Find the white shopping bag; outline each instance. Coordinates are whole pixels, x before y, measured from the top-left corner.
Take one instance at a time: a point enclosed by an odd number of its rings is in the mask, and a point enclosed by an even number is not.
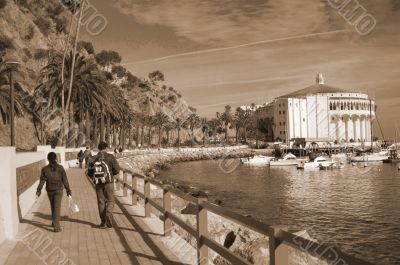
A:
[[[74,213],[78,213],[80,211],[78,206],[73,200],[71,196],[69,196],[69,202],[68,200],[69,205],[69,209],[72,214]]]

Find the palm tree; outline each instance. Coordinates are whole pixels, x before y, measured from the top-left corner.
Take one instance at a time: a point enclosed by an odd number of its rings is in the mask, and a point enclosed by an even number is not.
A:
[[[162,130],[165,125],[169,122],[169,117],[165,114],[163,112],[159,111],[159,113],[158,111],[154,117],[154,124],[157,126],[158,130],[158,147],[161,148],[161,142]]]
[[[205,146],[207,141],[209,130],[209,128],[207,118],[201,118],[201,127],[203,134],[203,146]]]
[[[259,117],[258,113],[259,114],[256,106],[255,103],[251,103],[251,105],[250,105],[252,110],[255,114],[255,127],[256,143],[256,147],[258,150],[259,146]]]
[[[201,120],[199,116],[195,113],[192,113],[186,120],[184,123],[184,127],[190,129],[191,133],[191,145],[193,148],[194,140],[194,129],[198,128],[201,124]]]
[[[217,114],[217,118],[221,121],[225,128],[225,140],[227,143],[228,139],[228,126],[231,124],[232,120],[231,106],[226,104],[224,112],[222,114],[218,113]]]
[[[174,122],[174,126],[177,130],[177,147],[180,148],[180,134],[181,130],[183,123],[182,125],[182,120],[180,118],[176,118]]]
[[[75,59],[75,64],[74,79],[71,94],[71,100],[68,105],[65,106],[69,113],[73,113],[70,116],[70,122],[73,121],[74,112],[79,110],[78,118],[80,122],[83,122],[84,109],[92,109],[99,111],[103,103],[108,101],[109,98],[111,98],[108,90],[108,85],[104,76],[99,70],[96,63],[91,59],[86,58],[78,53]],[[56,54],[51,58],[49,59],[49,63],[43,68],[41,69],[39,83],[35,92],[49,99],[49,103],[54,110],[62,105],[62,94],[67,92],[62,90],[61,71],[62,54]],[[65,67],[68,71],[72,66],[72,52],[66,57]],[[90,112],[86,111],[86,121],[91,120],[88,116]],[[70,76],[65,74],[65,79],[69,80]],[[86,124],[88,129],[89,124]],[[96,122],[96,119],[92,119]]]
[[[10,70],[5,64],[1,63],[0,66],[0,113],[2,118],[3,124],[8,124],[10,121],[11,106],[10,89],[10,85],[9,78],[8,74]],[[20,93],[16,93],[14,99],[14,110],[16,116],[22,116],[24,110],[21,98]],[[23,90],[18,82],[14,82],[14,87],[17,88],[17,92]]]
[[[174,128],[174,123],[172,122],[168,122],[164,127],[166,134],[166,146],[168,149],[169,145],[170,137],[170,133]]]

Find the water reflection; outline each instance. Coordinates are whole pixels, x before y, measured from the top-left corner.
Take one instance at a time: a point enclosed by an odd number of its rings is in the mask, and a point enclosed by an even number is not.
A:
[[[361,164],[354,166],[346,164],[344,168],[339,170],[298,170],[294,167],[266,167],[239,165],[232,173],[226,174],[215,161],[198,161],[194,162],[177,164],[171,169],[162,173],[162,177],[172,179],[184,184],[191,185],[210,192],[211,200],[215,198],[222,199],[225,206],[239,212],[248,214],[269,224],[285,225],[294,230],[306,230],[318,241],[336,245],[350,254],[356,254],[378,264],[400,264],[400,173],[395,165],[369,163],[367,168]]]

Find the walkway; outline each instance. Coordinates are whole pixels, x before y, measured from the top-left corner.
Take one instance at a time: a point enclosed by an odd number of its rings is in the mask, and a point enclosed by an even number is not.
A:
[[[6,261],[5,265],[71,264],[93,264],[97,265],[120,264],[181,264],[175,256],[166,249],[159,234],[149,231],[150,230],[143,221],[143,217],[130,215],[121,202],[116,204],[114,210],[115,228],[102,230],[97,227],[100,222],[97,209],[96,196],[93,188],[81,169],[71,169],[67,171],[73,197],[79,206],[81,211],[68,217],[68,200],[64,194],[62,209],[62,223],[63,231],[59,233],[52,233],[49,203],[47,197],[39,199],[37,209],[32,212],[33,220],[22,220],[26,227],[20,236],[21,240],[16,245]]]

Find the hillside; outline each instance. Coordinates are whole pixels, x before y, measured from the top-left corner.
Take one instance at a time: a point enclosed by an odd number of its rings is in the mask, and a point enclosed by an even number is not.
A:
[[[63,51],[69,29],[68,30],[71,14],[57,0],[37,0],[33,1],[23,0],[0,0],[0,58],[15,58],[22,64],[13,79],[21,85],[21,89],[31,95],[38,84],[38,76],[41,68],[47,64],[47,60],[51,53]],[[182,99],[180,94],[175,89],[167,87],[163,82],[153,82],[141,77],[137,77],[137,81],[133,86],[123,88],[123,93],[127,98],[131,109],[135,112],[153,115],[157,112],[162,111],[172,119],[177,117],[178,114],[190,112],[188,104]],[[17,133],[16,138],[17,148],[24,150],[29,150],[33,148],[39,143],[38,138],[39,124],[34,122],[33,116],[27,109],[24,116],[16,119],[16,127]],[[0,145],[9,145],[9,127],[0,122]],[[23,103],[27,105],[33,102],[25,102],[32,99],[25,97]],[[118,78],[113,74],[114,83],[118,83]],[[51,135],[57,132],[46,132]],[[86,53],[86,56],[95,56]]]

